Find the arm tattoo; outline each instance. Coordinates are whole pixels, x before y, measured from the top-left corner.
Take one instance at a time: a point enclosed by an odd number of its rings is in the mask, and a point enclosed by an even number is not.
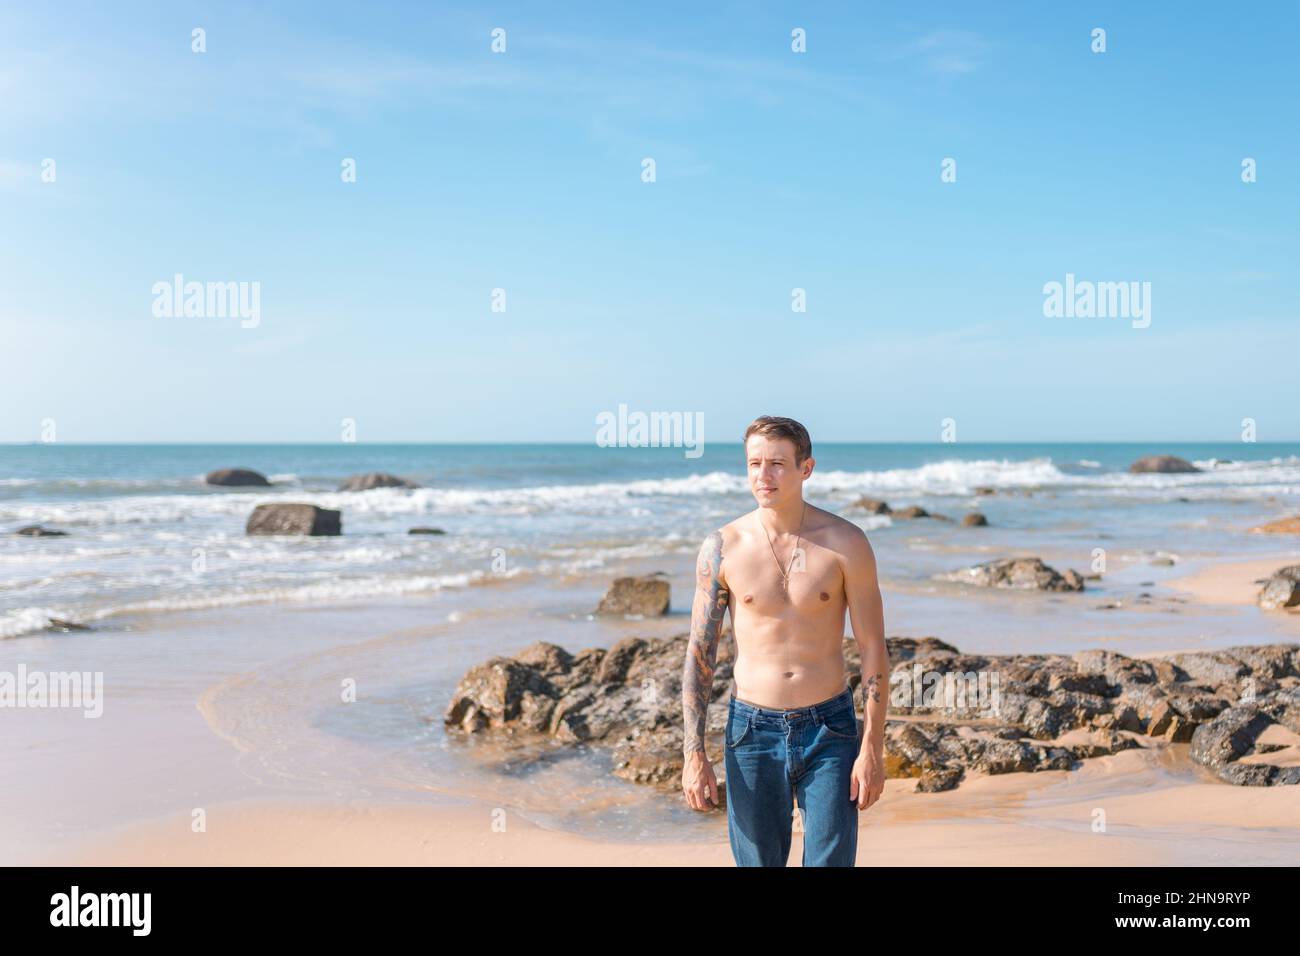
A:
[[[878,702],[880,698],[878,692],[878,683],[882,675],[876,674],[870,677],[864,690],[864,707],[868,699],[872,701]]]
[[[714,670],[723,620],[729,600],[729,593],[719,579],[722,560],[722,536],[720,531],[713,531],[705,540],[699,552],[691,628],[682,681],[682,698],[684,721],[684,753],[704,752],[704,738],[708,705],[711,697]]]

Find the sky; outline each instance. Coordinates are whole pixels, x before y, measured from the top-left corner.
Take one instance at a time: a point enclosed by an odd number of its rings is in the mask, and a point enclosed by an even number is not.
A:
[[[347,419],[358,441],[593,441],[601,412],[628,409],[702,414],[707,434],[735,436],[759,413],[798,417],[820,441],[939,441],[946,419],[964,441],[1237,440],[1248,417],[1259,441],[1300,441],[1300,243],[1299,4],[1111,3],[359,3],[195,4],[5,4],[0,18],[0,442],[36,441],[52,423],[59,441],[334,441]],[[1044,315],[1044,286],[1067,278],[1149,287],[1149,319]],[[182,281],[258,284],[257,317],[158,315],[157,285]]]

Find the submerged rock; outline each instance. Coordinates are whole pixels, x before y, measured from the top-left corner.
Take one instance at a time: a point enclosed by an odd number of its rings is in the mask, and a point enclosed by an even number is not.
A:
[[[622,577],[615,580],[597,607],[596,614],[621,616],[628,615],[657,616],[668,613],[670,598],[670,585],[666,579],[657,574],[640,577]]]
[[[1251,533],[1288,534],[1300,534],[1300,515],[1277,520],[1250,528]]]
[[[307,503],[266,503],[257,506],[246,522],[246,533],[250,535],[302,535],[325,536],[341,534],[341,511],[325,509]]]
[[[66,532],[54,529],[50,529],[37,525],[23,527],[16,530],[15,534],[23,536],[34,537],[52,537],[67,536]]]
[[[1061,574],[1035,557],[1000,559],[975,565],[958,571],[937,575],[938,579],[980,586],[1024,590],[1063,591],[1084,591],[1084,579],[1078,572],[1069,569]]]
[[[66,633],[73,632],[84,632],[94,630],[90,626],[83,624],[58,618],[50,618],[44,629],[50,632]]]
[[[350,476],[339,486],[338,491],[342,492],[371,490],[377,488],[394,488],[417,489],[419,485],[397,476],[385,473],[377,472]]]

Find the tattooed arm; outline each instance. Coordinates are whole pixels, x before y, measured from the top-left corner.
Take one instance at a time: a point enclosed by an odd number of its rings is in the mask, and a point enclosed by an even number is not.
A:
[[[865,535],[856,526],[847,532],[843,566],[848,610],[854,636],[861,657],[864,728],[864,738],[851,786],[850,798],[857,801],[859,810],[871,806],[882,793],[884,784],[883,755],[885,722],[888,703],[888,677],[890,668],[884,632],[883,608],[874,553]]]
[[[705,753],[704,738],[708,705],[711,697],[714,672],[723,619],[727,609],[729,594],[722,580],[722,531],[714,531],[705,539],[697,558],[696,586],[693,603],[691,628],[682,681],[682,699],[684,722],[684,754]]]

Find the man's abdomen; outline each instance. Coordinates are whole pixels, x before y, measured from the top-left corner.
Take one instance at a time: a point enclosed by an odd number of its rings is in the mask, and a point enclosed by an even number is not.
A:
[[[733,667],[735,694],[741,700],[759,707],[785,709],[808,706],[835,696],[848,686],[842,643],[842,626],[818,635],[790,635],[777,629],[742,629],[738,623],[736,631],[737,658]]]

